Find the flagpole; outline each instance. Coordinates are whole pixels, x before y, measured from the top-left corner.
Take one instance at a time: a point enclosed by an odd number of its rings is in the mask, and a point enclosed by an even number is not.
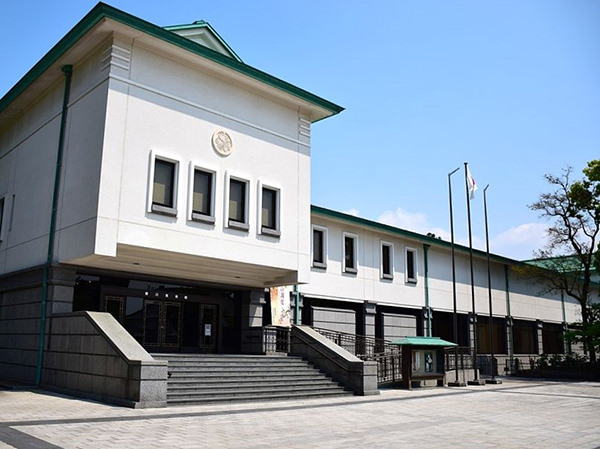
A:
[[[477,319],[475,303],[474,275],[473,264],[472,232],[471,225],[470,194],[477,190],[473,179],[469,179],[470,175],[467,161],[464,165],[467,208],[468,224],[469,248],[469,253],[471,284],[472,310],[473,318],[473,353],[472,362],[474,379],[468,382],[469,385],[484,385],[478,378],[477,365]],[[469,186],[471,182],[473,186]]]
[[[486,238],[487,271],[488,281],[489,316],[489,336],[490,342],[491,364],[492,378],[486,380],[486,384],[501,384],[502,380],[496,379],[496,371],[494,368],[494,350],[493,327],[492,291],[491,282],[490,254],[489,241],[488,217],[487,210],[487,197],[486,195],[489,184],[483,189],[484,207],[485,230]]]
[[[450,217],[451,250],[452,281],[453,295],[453,321],[454,341],[457,345],[455,347],[455,382],[448,382],[448,386],[466,386],[465,382],[460,382],[458,371],[458,337],[457,314],[457,304],[456,281],[455,258],[454,230],[453,219],[452,191],[451,186],[451,176],[461,168],[458,167],[448,174],[449,207]]]

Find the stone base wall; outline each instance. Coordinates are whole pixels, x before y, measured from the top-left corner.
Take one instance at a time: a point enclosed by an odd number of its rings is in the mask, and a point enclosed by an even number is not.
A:
[[[97,312],[78,312],[53,316],[48,339],[48,348],[44,355],[41,387],[74,395],[137,408],[166,406],[167,362],[154,360],[141,346],[110,314]]]
[[[0,379],[6,381],[29,385],[35,385],[39,344],[41,309],[42,285],[42,267],[0,278]]]
[[[363,361],[337,345],[308,326],[293,326],[291,336],[291,354],[301,356],[326,373],[335,381],[340,383],[358,395],[379,395],[377,380],[377,362]]]

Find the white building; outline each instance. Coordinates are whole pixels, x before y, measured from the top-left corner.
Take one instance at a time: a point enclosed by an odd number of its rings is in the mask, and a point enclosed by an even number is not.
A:
[[[100,2],[0,100],[0,379],[42,383],[68,389],[64,366],[73,352],[73,334],[59,330],[75,311],[111,312],[127,334],[148,351],[237,353],[256,351],[250,337],[268,321],[266,287],[298,285],[302,301],[295,304],[295,322],[387,339],[403,335],[438,335],[453,341],[449,243],[310,205],[310,136],[312,123],[340,113],[343,108],[245,64],[206,22],[163,29]],[[564,298],[540,298],[535,290],[509,270],[514,261],[493,255],[493,296],[499,354],[539,353],[548,348],[562,352],[555,340],[564,323],[577,319],[577,307]],[[470,345],[468,314],[472,311],[465,248],[457,248],[459,344]],[[476,252],[476,314],[486,316],[488,309],[484,254]],[[140,358],[151,365],[152,358],[142,349]],[[93,386],[79,384],[80,392]]]

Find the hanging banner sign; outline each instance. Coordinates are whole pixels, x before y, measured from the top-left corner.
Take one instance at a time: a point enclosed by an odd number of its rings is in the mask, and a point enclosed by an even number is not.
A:
[[[271,325],[290,327],[291,325],[291,316],[290,297],[291,287],[282,286],[280,287],[274,287],[270,288],[271,316]]]

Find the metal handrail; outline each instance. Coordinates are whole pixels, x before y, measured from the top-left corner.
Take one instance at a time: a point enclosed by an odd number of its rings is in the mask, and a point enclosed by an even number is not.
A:
[[[402,354],[399,346],[393,345],[388,340],[346,333],[319,328],[313,328],[313,329],[360,359],[364,361],[373,361],[377,362],[377,366],[378,384],[400,381],[402,378]]]
[[[289,327],[285,327],[269,325],[270,326],[264,326],[262,332],[263,352],[267,354],[272,353],[290,353],[291,337],[291,330]]]
[[[467,369],[473,369],[473,353],[472,348],[468,347],[453,347],[451,348],[445,348],[444,352],[444,356],[445,370],[449,371],[453,370],[457,368],[462,370]],[[458,360],[458,367],[457,367],[456,360]]]
[[[398,351],[398,346],[391,344],[388,340],[372,337],[358,335],[320,328],[312,328],[338,345],[359,358],[373,356],[373,355],[388,352],[394,352]]]

